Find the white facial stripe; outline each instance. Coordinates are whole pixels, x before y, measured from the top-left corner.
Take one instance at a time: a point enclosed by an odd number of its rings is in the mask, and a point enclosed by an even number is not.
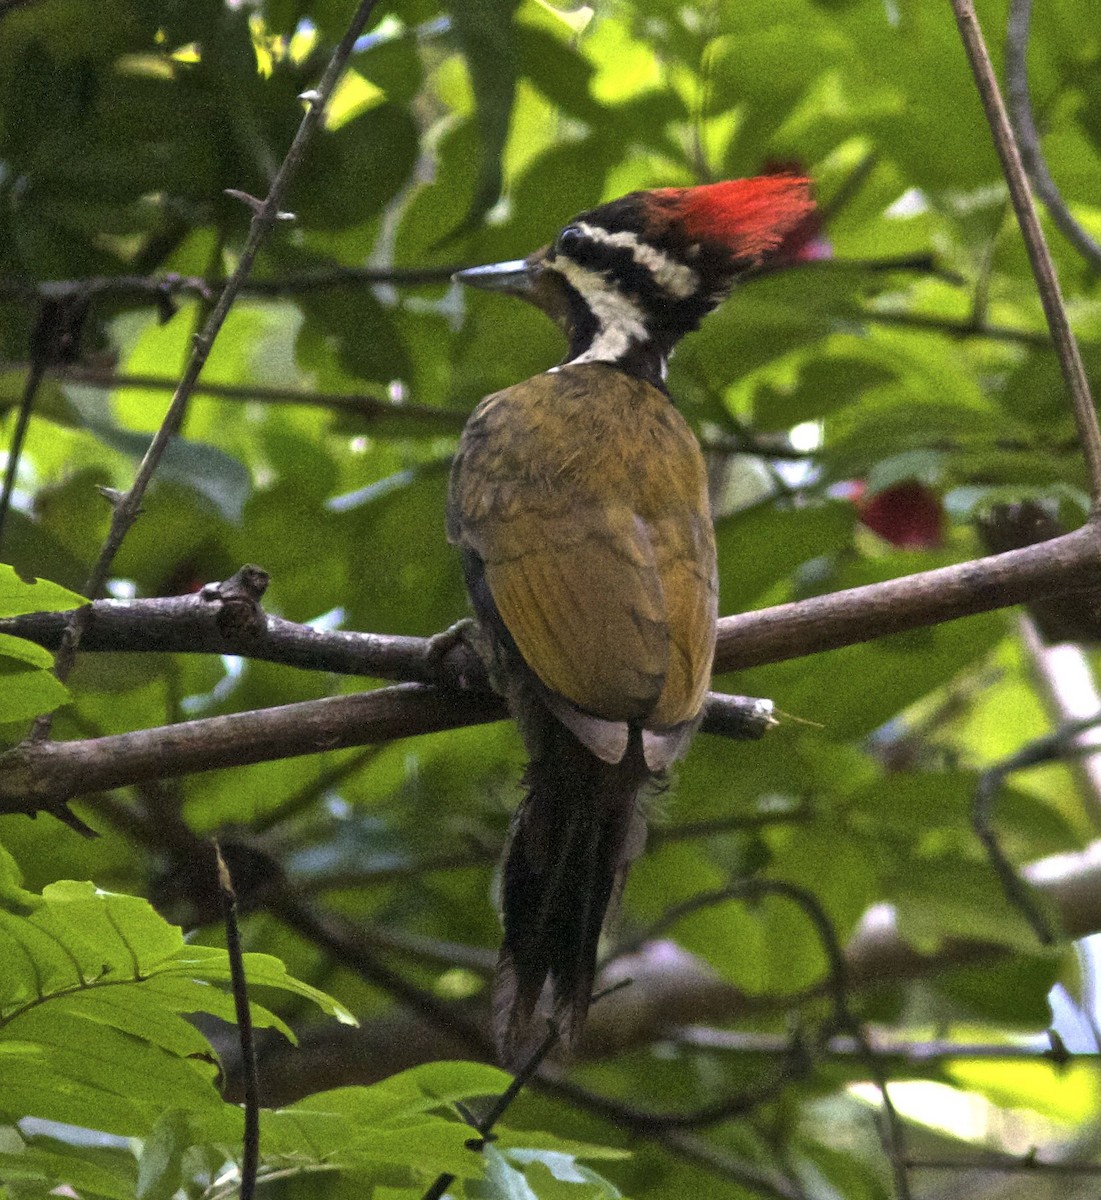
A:
[[[700,285],[697,273],[690,267],[677,261],[658,249],[642,241],[635,232],[623,230],[614,232],[580,221],[575,227],[594,242],[629,250],[635,262],[648,270],[657,284],[676,298],[684,299],[696,292]]]
[[[644,342],[648,337],[644,321],[644,314],[630,299],[610,286],[602,275],[576,263],[563,254],[555,260],[554,266],[579,293],[593,314],[598,326],[597,334],[590,345],[574,362],[617,361],[624,356],[633,342]]]
[[[573,359],[569,360],[570,364],[597,362],[618,362],[623,359],[632,343],[632,339],[618,328],[606,329],[602,328],[587,349]]]

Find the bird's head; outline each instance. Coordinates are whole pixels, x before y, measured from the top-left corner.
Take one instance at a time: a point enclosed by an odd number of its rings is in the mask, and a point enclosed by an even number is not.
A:
[[[634,192],[578,216],[561,230],[554,242],[524,259],[460,271],[454,277],[467,285],[519,295],[544,311],[562,328],[570,343],[566,362],[608,362],[660,384],[668,355],[678,340],[728,295],[737,278],[760,265],[813,211],[809,180],[797,176],[774,175],[684,188],[669,188]]]

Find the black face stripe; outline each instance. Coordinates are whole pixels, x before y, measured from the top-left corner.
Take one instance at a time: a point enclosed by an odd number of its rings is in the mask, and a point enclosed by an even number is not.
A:
[[[599,323],[591,308],[582,296],[563,276],[559,275],[562,292],[565,297],[569,312],[568,333],[570,344],[569,357],[574,357],[592,344],[599,331]]]
[[[583,237],[570,244],[568,257],[580,266],[603,275],[608,279],[609,284],[635,300],[649,312],[657,312],[674,299],[658,284],[649,268],[636,260],[629,248],[616,246]]]
[[[544,257],[547,285],[559,295],[571,348],[567,360],[614,362],[618,366],[663,388],[665,361],[679,339],[699,326],[701,321],[728,293],[739,268],[724,245],[691,241],[681,226],[659,207],[650,193],[635,193],[580,215],[565,228]]]
[[[647,325],[655,341],[664,351],[685,334],[697,328],[700,322],[723,297],[725,292],[717,296],[709,289],[702,288],[688,297],[678,298],[671,295],[655,281],[648,267],[636,261],[629,249],[586,238],[570,244],[569,258],[580,266],[603,275],[608,281],[609,288],[613,287],[627,295],[643,310]],[[588,317],[587,325],[589,341],[598,332],[598,323],[585,300],[567,283],[578,308],[584,309]]]

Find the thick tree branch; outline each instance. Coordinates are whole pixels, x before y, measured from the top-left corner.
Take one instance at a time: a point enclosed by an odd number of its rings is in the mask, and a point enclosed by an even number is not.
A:
[[[101,601],[88,607],[85,649],[229,652],[311,668],[417,682],[358,696],[343,696],[55,746],[23,745],[0,757],[0,810],[31,813],[67,797],[144,780],[388,740],[503,718],[503,704],[486,689],[481,664],[462,642],[438,659],[425,639],[316,630],[256,613],[256,620],[239,618],[247,600],[214,584],[199,596],[141,601]],[[715,667],[717,673],[775,662],[1068,591],[1086,591],[1101,586],[1101,557],[1097,527],[1091,522],[1077,530],[1042,543],[958,565],[721,620]],[[758,702],[712,697],[704,730],[744,736],[746,728],[759,735],[771,720],[771,708]],[[0,620],[0,630],[54,647],[62,640],[69,613],[39,613]]]
[[[721,619],[715,663],[716,673],[763,665],[871,640],[889,634],[920,628],[1057,594],[1093,590],[1101,586],[1101,530],[1090,522],[1073,532],[1036,545],[935,570]]]
[[[71,797],[161,778],[382,742],[506,718],[504,702],[491,691],[469,688],[459,693],[414,682],[367,692],[189,721],[123,734],[64,742],[25,742],[0,756],[0,813],[50,811]],[[703,730],[744,738],[760,737],[775,722],[770,702],[750,698],[711,694]]]
[[[1101,586],[1101,529],[1089,522],[1077,530],[1037,544],[943,568],[720,619],[715,671],[720,673],[782,661],[1051,596],[1090,592]],[[430,643],[422,638],[344,631],[323,631],[268,615],[257,628],[242,628],[221,618],[216,589],[200,595],[138,600],[101,600],[92,605],[82,645],[86,651],[164,652],[233,654],[310,669],[413,682],[457,682],[479,668],[469,653],[437,663],[428,654]],[[57,650],[69,613],[35,613],[0,619],[0,630]]]
[[[427,655],[428,639],[404,636],[317,629],[264,613],[260,627],[245,627],[224,619],[220,596],[205,589],[199,594],[143,600],[102,600],[94,603],[82,642],[83,651],[230,654],[312,670],[413,682],[435,682],[439,678]],[[70,612],[43,612],[0,619],[0,630],[57,650]]]
[[[429,686],[411,683],[349,696],[341,696],[186,722],[119,735],[66,742],[25,742],[0,757],[0,811],[33,812],[65,798],[164,777],[362,745],[504,718],[504,704],[492,694],[453,696]]]

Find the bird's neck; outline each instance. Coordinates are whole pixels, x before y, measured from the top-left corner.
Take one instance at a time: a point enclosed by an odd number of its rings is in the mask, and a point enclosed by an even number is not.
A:
[[[614,291],[594,302],[590,296],[571,324],[569,351],[563,364],[606,363],[664,390],[668,358],[671,348],[655,337],[648,327],[644,313],[630,300]]]
[[[599,346],[572,346],[562,365],[574,365],[588,363],[604,363],[643,380],[664,391],[667,368],[667,358],[654,343],[649,341],[632,342],[613,353],[608,353]]]

